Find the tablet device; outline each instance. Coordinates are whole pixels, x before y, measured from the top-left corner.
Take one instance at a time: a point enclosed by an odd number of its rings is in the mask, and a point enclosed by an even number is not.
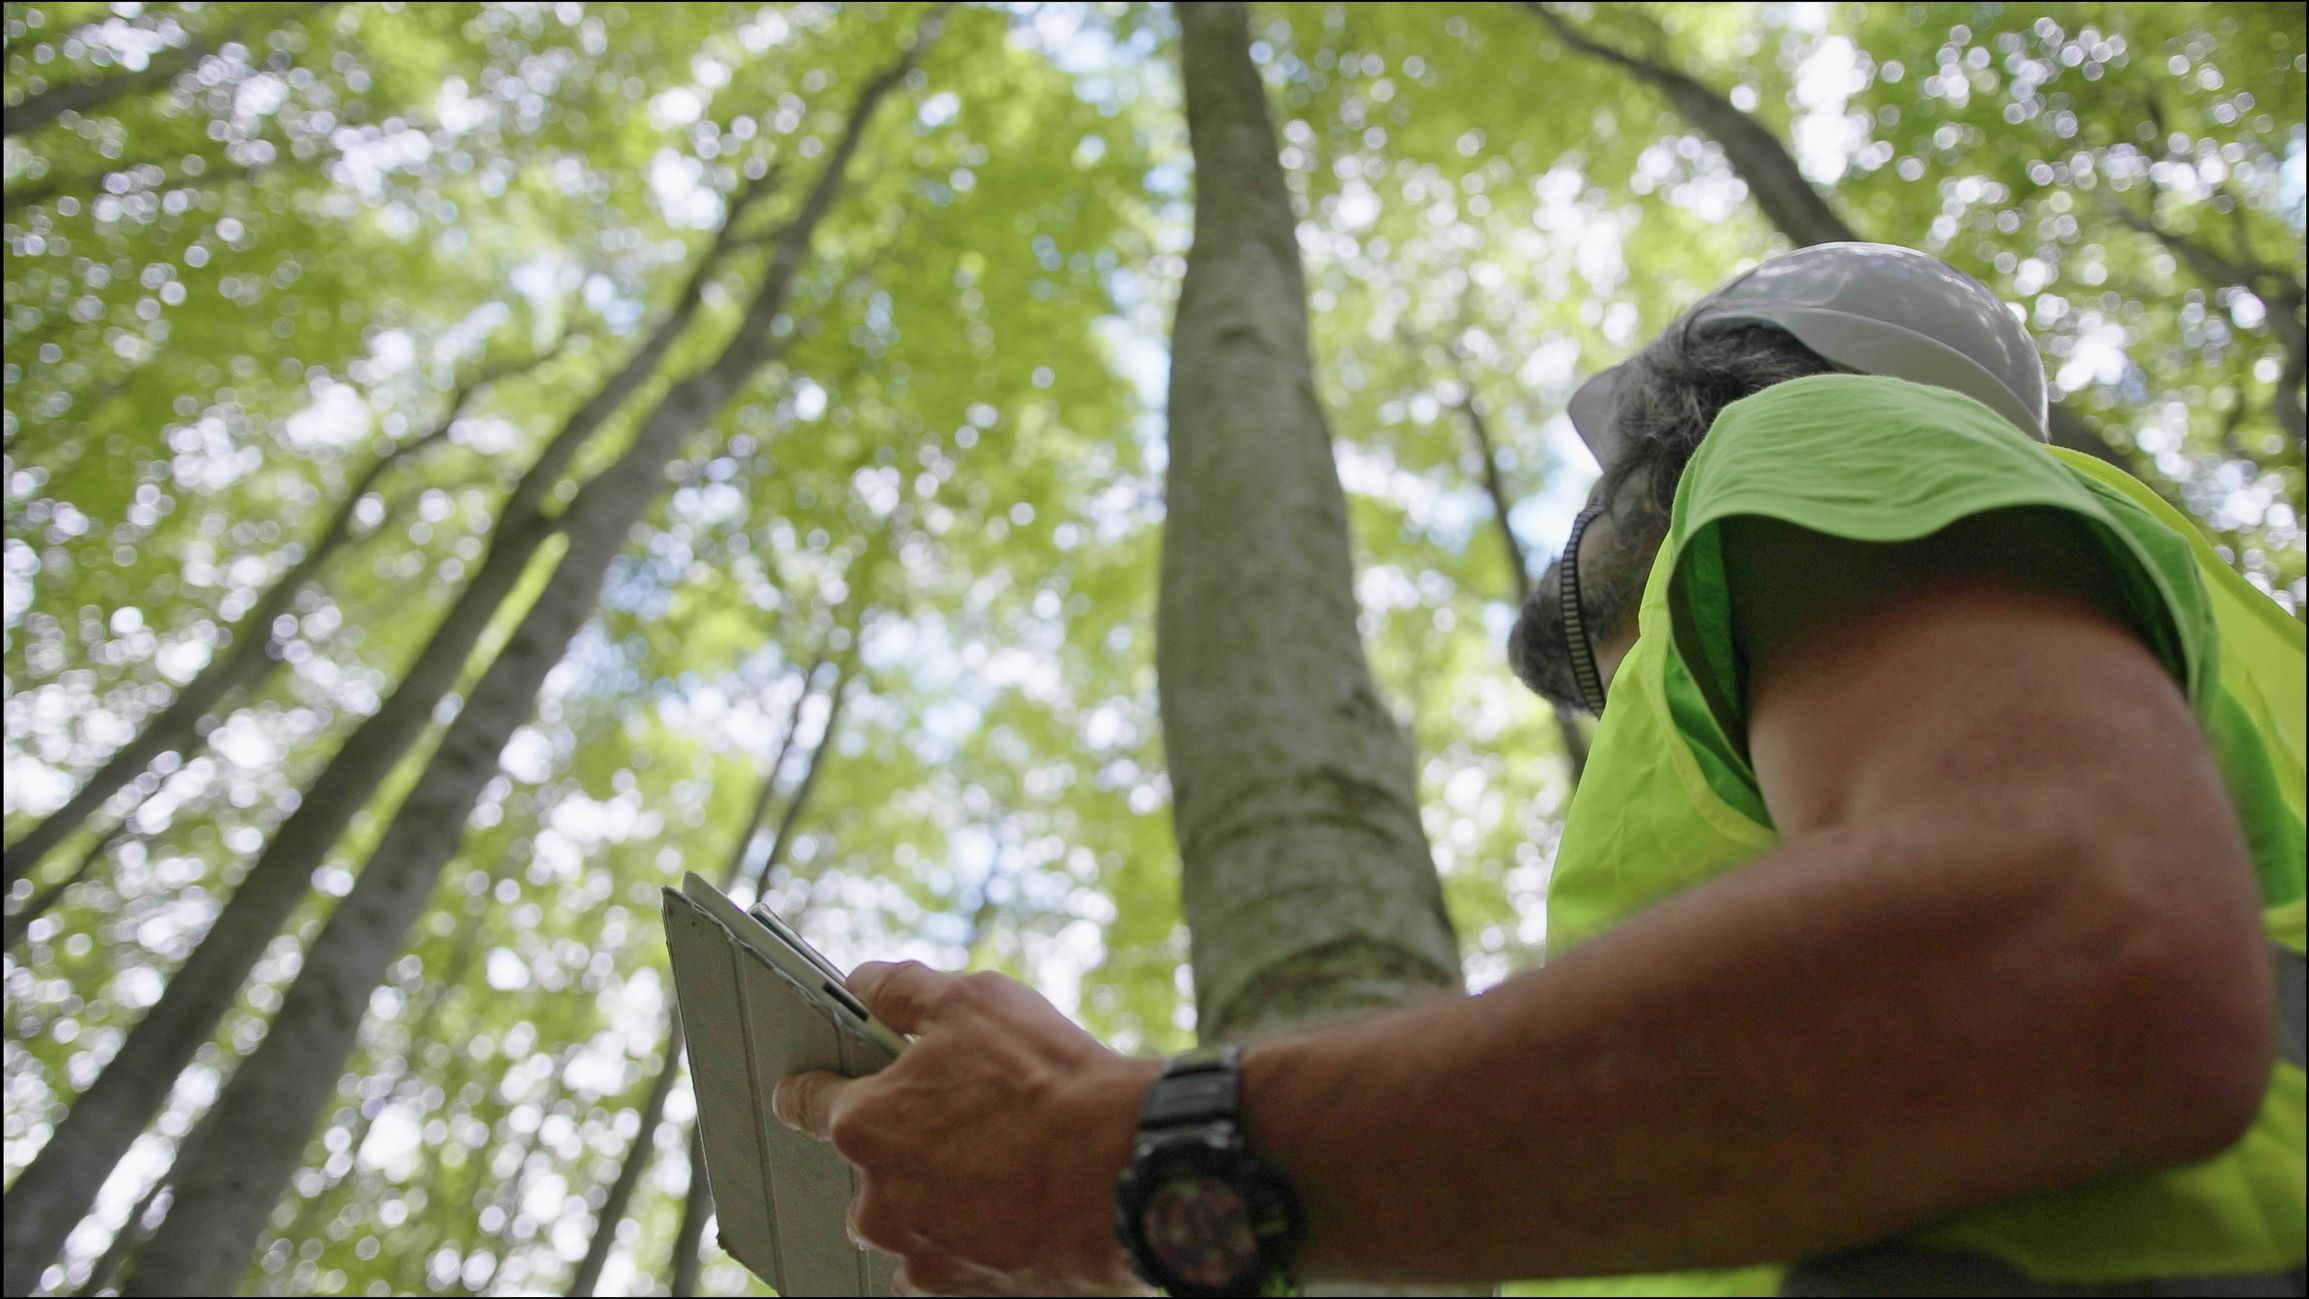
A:
[[[854,1170],[828,1145],[785,1127],[770,1112],[771,1093],[780,1080],[796,1071],[825,1070],[855,1077],[878,1071],[905,1049],[905,1039],[872,1017],[846,988],[843,973],[762,906],[748,912],[696,874],[686,874],[681,887],[663,889],[666,929],[678,1003],[683,1017],[705,1160],[722,1247],[785,1295],[889,1295],[896,1259],[852,1244],[847,1233],[847,1207],[855,1191]]]

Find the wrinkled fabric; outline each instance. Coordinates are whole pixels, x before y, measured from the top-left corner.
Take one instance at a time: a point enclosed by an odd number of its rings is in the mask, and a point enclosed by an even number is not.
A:
[[[1780,384],[1725,408],[1689,465],[1639,610],[1639,638],[1616,674],[1557,856],[1548,899],[1548,950],[1560,955],[1657,902],[1746,863],[1779,843],[1747,756],[1740,667],[1732,651],[1731,598],[1717,534],[1724,519],[1760,515],[1851,541],[1894,542],[1926,537],[1959,521],[2020,507],[2049,508],[2073,516],[2122,596],[2122,613],[2187,696],[2248,833],[2270,942],[2297,955],[2303,950],[2304,628],[2226,565],[2193,525],[2135,480],[2095,459],[2033,443],[1982,404],[1949,391],[1881,377],[1834,374]],[[2280,1273],[2302,1266],[2308,1229],[2302,1069],[2280,1060],[2256,1123],[2232,1149],[2199,1164],[1995,1206],[1913,1235],[1919,1245],[1987,1253],[2047,1282],[2089,1285],[2168,1276]],[[1651,1293],[1773,1293],[1786,1269],[1756,1268],[1645,1278]],[[1590,1283],[1558,1282],[1518,1292],[1575,1293]]]

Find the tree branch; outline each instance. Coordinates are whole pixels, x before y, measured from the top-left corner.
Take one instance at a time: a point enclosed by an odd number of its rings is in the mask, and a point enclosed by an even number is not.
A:
[[[1796,246],[1864,240],[1803,175],[1793,156],[1772,132],[1717,92],[1676,69],[1624,52],[1586,35],[1538,0],[1524,0],[1524,7],[1542,19],[1568,46],[1621,67],[1662,91],[1688,121],[1718,143],[1735,172],[1743,179],[1770,221]],[[2099,431],[2094,423],[2074,410],[2055,403],[2048,413],[2048,430],[2053,444],[2095,456],[2115,466],[2130,469],[2127,460]]]
[[[0,111],[0,136],[14,138],[47,126],[68,111],[85,115],[124,97],[169,83],[220,46],[240,39],[245,32],[262,21],[300,21],[339,2],[335,0],[310,0],[299,5],[252,5],[214,33],[192,34],[185,44],[153,55],[143,69],[50,86]]]
[[[1474,387],[1464,347],[1455,338],[1444,345],[1460,395],[1456,406],[1466,424],[1480,461],[1485,489],[1492,505],[1497,532],[1501,539],[1510,571],[1515,606],[1519,611],[1530,599],[1532,588],[1531,568],[1520,539],[1516,536],[1509,518],[1510,501],[1482,402]],[[1572,769],[1574,785],[1583,777],[1589,745],[1575,721],[1565,710],[1548,705]],[[1420,345],[1406,325],[1402,332],[1406,345],[1420,351]]]
[[[1613,47],[1579,30],[1553,9],[1534,0],[1525,0],[1525,8],[1540,18],[1568,47],[1619,66],[1663,93],[1684,118],[1718,143],[1771,222],[1799,246],[1862,239],[1802,173],[1795,159],[1767,128],[1732,103],[1727,97],[1677,69]]]
[[[2283,349],[2284,359],[2272,401],[2273,414],[2298,453],[2309,444],[2309,410],[2304,407],[2304,381],[2309,378],[2309,323],[2303,319],[2304,306],[2309,303],[2309,288],[2296,272],[2251,258],[2249,252],[2235,258],[2213,249],[2201,239],[2176,230],[2156,214],[2153,198],[2147,211],[2138,211],[2105,192],[2101,199],[2104,210],[2127,227],[2156,240],[2207,284],[2217,289],[2244,289],[2263,301],[2265,326]]]

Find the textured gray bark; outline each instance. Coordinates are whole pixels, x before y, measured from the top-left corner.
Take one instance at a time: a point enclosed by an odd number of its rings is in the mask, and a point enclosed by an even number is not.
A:
[[[121,98],[165,85],[222,45],[238,39],[258,23],[300,22],[316,11],[332,8],[340,0],[315,0],[309,3],[286,5],[251,5],[216,33],[193,35],[186,44],[155,54],[144,68],[51,86],[0,110],[0,136],[11,138],[45,127],[66,112],[86,114]]]
[[[1865,240],[1805,177],[1789,150],[1771,131],[1722,94],[1674,68],[1618,49],[1583,33],[1549,7],[1534,0],[1525,0],[1525,8],[1540,17],[1568,46],[1621,67],[1662,92],[1682,116],[1723,148],[1727,161],[1746,184],[1769,220],[1795,245]],[[2054,444],[2095,456],[2120,468],[2130,468],[2127,460],[2088,417],[2056,402],[2049,411],[2049,431]]]
[[[801,209],[776,240],[770,264],[732,339],[710,364],[676,384],[645,419],[631,447],[583,488],[566,513],[567,547],[535,603],[487,670],[378,843],[370,861],[314,942],[265,1039],[220,1094],[178,1157],[177,1204],[137,1260],[123,1293],[219,1293],[234,1287],[353,1046],[362,1012],[461,840],[467,818],[512,732],[534,713],[538,689],[594,609],[607,568],[624,547],[629,531],[664,488],[667,465],[780,348],[770,329],[790,298],[816,229],[830,210],[874,108],[903,79],[932,33],[928,26],[906,55],[869,82]]]
[[[327,1180],[301,1203],[291,1223],[279,1236],[293,1245],[311,1238],[324,1224],[324,1212],[332,1192],[357,1170],[359,1155],[378,1119],[412,1089],[420,1087],[425,1077],[415,1060],[423,1045],[432,1041],[442,1007],[463,985],[465,977],[481,945],[479,938],[488,903],[483,897],[460,920],[449,954],[438,979],[432,981],[418,1016],[406,1032],[403,1067],[394,1081],[372,1100],[358,1105],[344,1147],[348,1162],[345,1174]],[[490,883],[504,877],[511,862],[502,863]]]
[[[1411,751],[1372,683],[1357,630],[1346,509],[1312,375],[1294,221],[1242,4],[1177,5],[1196,190],[1194,239],[1174,328],[1169,394],[1169,448],[1157,650],[1158,675],[1202,1036],[1209,1041],[1308,1018],[1394,1004],[1423,991],[1460,986],[1457,950],[1419,815]]]
[[[619,371],[568,420],[510,491],[482,564],[382,707],[357,727],[276,830],[196,949],[8,1192],[4,1202],[5,1264],[0,1293],[28,1294],[128,1147],[159,1112],[178,1074],[217,1027],[258,958],[307,894],[312,875],[344,829],[432,722],[434,711],[463,675],[470,652],[559,523],[541,509],[570,462],[624,401],[646,382],[701,304],[701,290],[737,239],[737,222],[761,188],[744,190],[669,314]]]
[[[199,723],[229,697],[254,689],[282,662],[272,625],[350,540],[358,505],[390,468],[445,441],[453,426],[484,387],[544,362],[550,353],[491,370],[458,387],[444,417],[428,432],[379,456],[358,477],[311,546],[271,584],[229,633],[227,651],[213,659],[131,738],[90,775],[66,804],[33,826],[5,851],[6,881],[10,886],[30,873],[43,858],[164,752],[188,753],[201,742]]]

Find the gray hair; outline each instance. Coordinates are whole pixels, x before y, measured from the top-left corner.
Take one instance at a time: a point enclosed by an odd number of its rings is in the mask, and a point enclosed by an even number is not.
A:
[[[1630,540],[1655,541],[1665,535],[1676,491],[1686,465],[1724,406],[1784,381],[1837,371],[1836,367],[1775,326],[1737,323],[1710,328],[1671,327],[1639,352],[1617,390],[1613,416],[1620,438],[1620,452],[1605,473],[1597,498],[1612,513],[1616,527]]]
[[[1751,323],[1702,329],[1674,326],[1630,361],[1615,395],[1614,418],[1620,438],[1619,452],[1589,499],[1609,517],[1609,526],[1584,534],[1579,593],[1582,618],[1591,646],[1622,635],[1636,615],[1653,554],[1666,535],[1677,488],[1687,464],[1725,405],[1783,381],[1835,371],[1835,367],[1777,328]],[[1566,622],[1560,604],[1564,563],[1560,555],[1529,593],[1509,641],[1509,661],[1526,686],[1564,710],[1586,711],[1585,693],[1573,673],[1575,631]]]

